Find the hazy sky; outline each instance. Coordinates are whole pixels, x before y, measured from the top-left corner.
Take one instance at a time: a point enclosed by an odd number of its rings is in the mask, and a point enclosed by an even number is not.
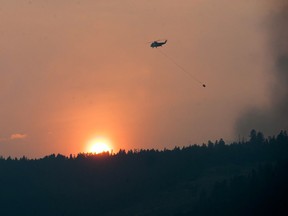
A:
[[[246,133],[242,126],[238,131],[238,124],[249,128],[246,123],[239,123],[241,116],[246,116],[247,110],[269,107],[271,102],[271,86],[277,82],[276,74],[270,72],[275,70],[275,53],[271,45],[272,17],[284,7],[282,1],[251,0],[247,1],[233,0],[173,0],[169,1],[159,0],[49,0],[0,0],[0,122],[0,155],[39,157],[53,153],[69,154],[86,151],[87,142],[94,137],[101,136],[111,140],[115,152],[122,148],[128,149],[151,148],[171,148],[223,138],[228,141],[238,140],[238,133]],[[188,72],[206,84],[204,88],[188,76],[156,49],[151,49],[148,42],[158,39],[168,39],[168,44],[160,49],[172,58]]]

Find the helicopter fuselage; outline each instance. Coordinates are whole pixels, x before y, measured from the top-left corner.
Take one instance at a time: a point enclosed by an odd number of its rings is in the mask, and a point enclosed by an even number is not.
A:
[[[162,46],[167,43],[167,40],[163,41],[165,42],[160,42],[156,41],[152,42],[150,46],[153,48],[161,47]]]

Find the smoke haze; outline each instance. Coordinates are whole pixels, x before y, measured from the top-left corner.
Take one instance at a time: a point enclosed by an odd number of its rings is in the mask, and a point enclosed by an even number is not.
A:
[[[251,129],[255,129],[271,135],[277,133],[281,130],[287,130],[288,126],[288,50],[288,3],[285,1],[274,1],[274,7],[271,7],[271,13],[269,13],[267,25],[268,33],[270,37],[269,44],[270,47],[273,66],[270,71],[273,81],[268,97],[270,97],[270,104],[266,107],[255,107],[247,110],[245,114],[240,117],[236,125],[236,130],[238,134],[247,135]]]
[[[274,128],[280,128],[277,118],[282,118],[285,107],[281,101],[284,97],[281,88],[285,88],[285,83],[277,84],[271,97],[267,87],[272,75],[271,49],[272,43],[278,59],[278,74],[285,77],[284,71],[286,54],[275,41],[284,43],[285,34],[280,32],[285,24],[286,11],[279,12],[282,6],[273,4],[274,9],[266,1],[260,0],[241,1],[237,0],[200,0],[166,1],[162,0],[146,1],[124,0],[120,1],[88,0],[31,1],[25,0],[14,1],[2,0],[0,11],[0,122],[0,156],[42,156],[52,153],[70,154],[85,151],[87,143],[96,136],[106,137],[110,139],[115,153],[121,148],[126,149],[155,148],[160,149],[205,142],[222,138],[228,141],[235,139],[235,125],[237,120],[237,130],[246,135],[250,128],[263,125],[263,115],[267,124],[273,119]],[[155,49],[151,49],[149,42],[158,39],[168,39],[166,46],[162,47],[164,52],[195,77],[207,85],[206,89],[193,80]],[[274,11],[273,22],[269,30],[275,34],[269,40],[266,28],[267,11]],[[265,107],[265,109],[255,109],[256,117],[243,113],[246,107]],[[12,134],[27,135],[21,139],[11,139]],[[278,104],[274,108],[268,104]],[[279,111],[281,106],[283,110],[281,116]]]

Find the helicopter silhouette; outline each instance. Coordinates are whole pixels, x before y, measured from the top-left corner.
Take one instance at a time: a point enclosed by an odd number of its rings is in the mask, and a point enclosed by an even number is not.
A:
[[[150,46],[153,48],[161,47],[162,46],[167,43],[167,40],[166,40],[162,42],[160,41],[153,41]]]
[[[199,80],[187,71],[172,58],[160,49],[159,52],[167,58],[179,68],[188,75],[195,81],[202,85],[202,87],[206,87],[206,84],[205,84]],[[150,44],[151,42],[150,46],[151,48],[155,48],[160,47],[167,43],[167,38],[164,42],[164,40],[157,40],[149,42]]]

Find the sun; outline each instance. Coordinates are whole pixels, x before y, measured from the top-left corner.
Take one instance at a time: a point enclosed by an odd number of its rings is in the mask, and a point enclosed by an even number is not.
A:
[[[101,137],[96,137],[98,138],[91,139],[88,143],[87,151],[90,153],[101,154],[99,153],[107,152],[111,152],[112,150],[110,141],[108,139]]]

